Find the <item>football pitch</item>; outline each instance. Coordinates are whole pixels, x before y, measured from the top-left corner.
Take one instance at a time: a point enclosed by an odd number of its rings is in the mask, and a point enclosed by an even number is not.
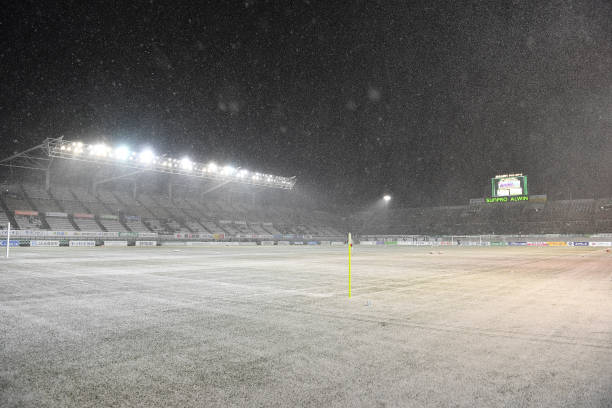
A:
[[[0,259],[0,405],[4,407],[109,406],[210,407],[240,406],[383,407],[497,407],[557,406],[612,407],[612,255],[603,248],[449,247],[354,247],[351,300],[347,295],[347,251],[346,247],[15,248],[10,259]]]

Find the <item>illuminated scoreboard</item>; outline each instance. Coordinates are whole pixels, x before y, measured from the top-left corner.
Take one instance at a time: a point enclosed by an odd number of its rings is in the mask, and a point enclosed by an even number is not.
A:
[[[527,176],[520,173],[515,174],[510,174],[498,175],[491,179],[492,197],[503,197],[526,196],[528,195]]]

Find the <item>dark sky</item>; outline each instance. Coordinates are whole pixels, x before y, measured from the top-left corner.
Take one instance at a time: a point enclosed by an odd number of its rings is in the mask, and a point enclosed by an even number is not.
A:
[[[526,1],[474,2],[436,1],[276,2],[248,0],[240,2],[189,2],[189,7],[178,2],[58,2],[13,2],[2,10],[0,138],[4,154],[35,144],[48,136],[93,141],[102,138],[110,142],[147,143],[157,150],[297,177],[301,186],[316,188],[340,200],[364,206],[389,191],[398,205],[464,204],[469,198],[486,195],[490,177],[501,172],[522,172],[530,175],[531,193],[547,193],[551,198],[612,196],[612,2],[606,0]]]

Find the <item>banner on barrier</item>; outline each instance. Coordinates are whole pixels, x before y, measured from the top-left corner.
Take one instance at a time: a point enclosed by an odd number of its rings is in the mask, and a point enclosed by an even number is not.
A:
[[[156,246],[158,242],[154,241],[135,241],[135,245],[138,247],[147,247]]]
[[[278,243],[276,244],[281,245],[290,245],[290,241],[278,241]]]
[[[361,240],[360,245],[375,245],[376,243],[376,241],[362,241]]]
[[[302,245],[305,244],[301,241],[295,241],[294,240],[293,245]]]
[[[99,217],[100,219],[105,220],[117,220],[120,218],[116,215],[106,214],[101,214]],[[77,215],[78,214],[73,215],[76,217]]]
[[[264,246],[272,246],[274,245],[274,241],[261,241],[261,245]]]
[[[35,247],[59,247],[60,245],[60,241],[54,240],[31,240],[30,242],[30,246]]]
[[[341,246],[345,245],[345,243],[341,241],[332,241],[331,244],[333,246]]]
[[[75,218],[85,218],[90,220],[94,219],[94,215],[93,214],[75,213],[72,216]]]
[[[68,214],[67,213],[59,212],[47,212],[44,214],[48,217],[56,217],[67,218],[68,216]]]
[[[320,244],[323,245],[330,245],[331,243],[331,241],[320,241]]]
[[[142,238],[155,238],[159,235],[157,233],[153,232],[140,232],[136,233],[136,236]]]
[[[549,247],[556,246],[567,246],[567,244],[566,242],[558,241],[548,241],[547,244]]]
[[[589,242],[573,242],[573,246],[589,246]]]
[[[72,247],[95,247],[95,241],[88,241],[76,240],[73,240],[69,241],[69,246]]]
[[[128,246],[128,242],[126,241],[104,241],[104,246],[122,247],[126,247]]]
[[[506,242],[496,241],[492,241],[491,243],[490,241],[490,246],[506,246],[507,244]]]
[[[27,210],[15,210],[14,213],[15,215],[32,216],[38,216],[38,212],[37,211]]]
[[[412,241],[397,241],[397,243],[396,244],[400,246],[412,246]],[[373,244],[376,244],[376,242],[374,241],[369,241]]]
[[[18,247],[19,245],[19,241],[17,240],[10,240],[9,246],[12,247]],[[0,240],[0,247],[5,247],[7,246],[7,242],[6,240],[2,240],[1,242]]]
[[[527,246],[527,242],[508,242],[508,245],[511,246]]]
[[[308,240],[307,245],[317,245],[320,243],[316,241],[309,241]]]

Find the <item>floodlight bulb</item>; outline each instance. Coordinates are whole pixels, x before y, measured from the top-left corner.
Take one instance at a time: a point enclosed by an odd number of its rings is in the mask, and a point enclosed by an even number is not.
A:
[[[391,200],[391,196],[389,195],[385,195],[384,194],[383,199],[385,202],[389,202]]]
[[[139,157],[139,161],[144,164],[151,164],[154,158],[154,154],[153,151],[149,149],[145,149],[140,153]]]
[[[208,164],[208,168],[207,166],[209,172],[216,172],[218,168],[217,169],[217,165],[213,162],[212,162]]]
[[[193,164],[189,158],[187,157],[186,157],[181,160],[180,165],[183,170],[185,170],[189,171],[193,170]]]
[[[130,152],[127,146],[120,146],[114,149],[114,157],[119,160],[127,160],[130,155]]]
[[[97,156],[104,156],[106,155],[107,147],[102,143],[94,145],[93,148],[93,154]]]

